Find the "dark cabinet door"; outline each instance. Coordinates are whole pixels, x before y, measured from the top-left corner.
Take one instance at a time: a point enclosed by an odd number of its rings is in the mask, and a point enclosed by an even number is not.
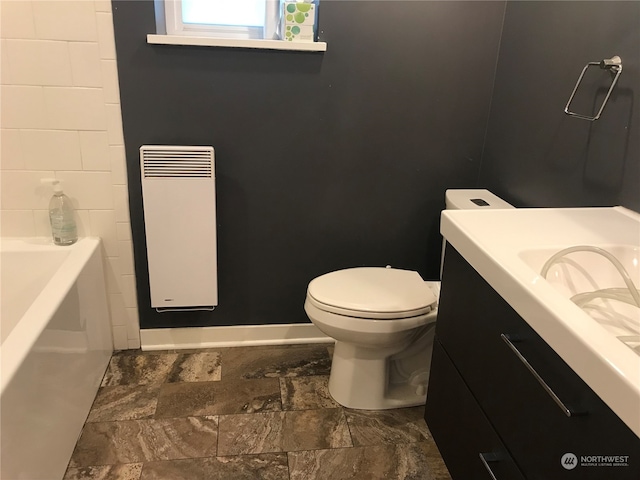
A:
[[[640,479],[640,440],[547,344],[450,245],[445,256],[445,266],[436,334],[481,408],[527,478],[531,480],[575,478],[590,480]],[[611,456],[626,457],[627,466],[598,465],[605,462],[581,462],[584,457]],[[561,460],[574,457],[578,466],[572,468]]]
[[[481,410],[440,344],[436,340],[434,347],[425,414],[425,419],[451,474],[454,479],[493,480],[525,480],[509,455],[507,450]]]

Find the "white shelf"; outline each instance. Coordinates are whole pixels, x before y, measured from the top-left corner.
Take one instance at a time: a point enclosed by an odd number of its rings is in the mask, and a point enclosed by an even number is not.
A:
[[[279,40],[259,39],[239,39],[173,35],[147,34],[147,44],[181,45],[219,47],[246,48],[279,50],[324,52],[327,48],[327,42],[291,42]]]

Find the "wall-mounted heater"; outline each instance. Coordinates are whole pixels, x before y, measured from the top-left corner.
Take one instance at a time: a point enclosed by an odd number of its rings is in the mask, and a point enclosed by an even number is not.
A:
[[[142,187],[151,299],[151,306],[159,311],[168,310],[212,309],[218,302],[217,279],[216,232],[216,207],[214,161],[214,148],[206,146],[153,146],[145,145],[140,148]]]

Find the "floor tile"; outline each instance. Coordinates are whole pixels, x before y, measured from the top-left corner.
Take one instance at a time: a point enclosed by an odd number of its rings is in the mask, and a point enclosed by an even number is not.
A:
[[[220,417],[218,451],[219,455],[233,455],[329,448],[348,447],[352,445],[345,417],[341,409],[325,409],[321,410],[311,410],[267,413],[246,415],[224,415]]]
[[[428,465],[431,476],[433,480],[452,480],[449,472],[441,456],[439,455],[432,457],[426,457],[426,461]]]
[[[286,454],[262,454],[258,455],[250,455],[227,457],[188,459],[145,463],[141,480],[252,480],[289,480],[287,458]]]
[[[429,467],[430,474],[433,480],[451,480],[451,477],[447,468],[432,437],[429,441],[417,443],[416,446],[420,448],[425,456],[426,461]]]
[[[291,480],[390,480],[445,480],[445,477],[435,476],[419,443],[399,445],[383,445],[337,449],[292,452],[288,453]]]
[[[360,446],[390,443],[408,443],[422,441],[430,438],[430,433],[423,418],[424,412],[424,407],[417,407],[378,411],[372,411],[345,409],[345,414],[348,423],[354,446]]]
[[[116,421],[150,418],[155,414],[158,394],[160,385],[137,385],[133,386],[125,385],[120,386],[113,386],[101,387],[98,392],[86,422]]]
[[[274,378],[244,380],[240,379],[221,382],[169,383],[161,386],[156,413],[156,418],[165,418],[185,416],[250,413],[281,410],[281,400],[278,379]]]
[[[331,361],[326,345],[322,344],[306,345],[274,346],[264,347],[239,347],[226,349],[221,351],[222,363],[222,379],[239,378],[291,377],[313,375],[328,375],[330,371]]]
[[[328,384],[333,344],[237,347],[156,352],[122,351],[114,354],[66,473],[64,480],[337,480],[347,479],[452,480],[423,419],[424,407],[379,411],[364,411],[341,408],[329,395]]]
[[[303,376],[301,377],[284,377],[279,379],[283,410],[299,410],[329,408],[337,408],[341,406],[331,398],[328,388],[328,376]]]
[[[63,480],[139,480],[142,470],[143,463],[135,463],[133,464],[125,464],[111,465],[93,466],[81,468],[69,468],[64,476]]]
[[[72,456],[70,466],[77,467],[123,463],[134,463],[148,461],[209,456],[216,454],[218,417],[193,417],[158,420],[133,420],[117,422],[102,422],[86,424]]]
[[[221,363],[220,352],[200,352],[198,353],[180,353],[174,364],[172,369],[167,379],[168,382],[192,382],[217,381],[221,380]]]
[[[179,354],[138,354],[136,355],[119,353],[112,356],[101,386],[129,385],[152,384],[164,383],[168,377]]]

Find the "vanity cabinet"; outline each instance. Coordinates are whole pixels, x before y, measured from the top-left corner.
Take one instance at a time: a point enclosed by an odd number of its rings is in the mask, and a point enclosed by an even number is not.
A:
[[[640,478],[640,440],[598,396],[466,261],[452,246],[448,244],[446,254],[425,416],[428,425],[454,480],[481,479],[508,479],[551,480],[555,479],[608,480]]]

